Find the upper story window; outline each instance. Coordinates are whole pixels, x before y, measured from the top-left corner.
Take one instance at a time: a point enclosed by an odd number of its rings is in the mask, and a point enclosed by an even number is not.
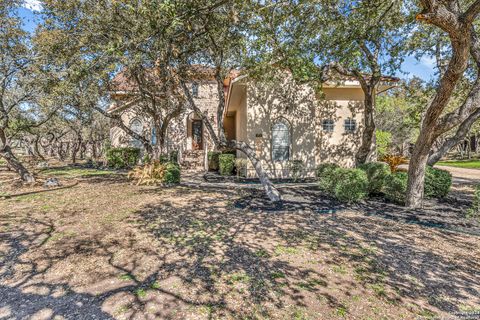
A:
[[[198,98],[199,94],[199,84],[197,82],[193,82],[192,85],[192,96],[196,98]]]
[[[290,132],[290,127],[286,120],[282,120],[284,119],[278,121],[273,125],[272,130],[272,161],[284,161],[289,160],[290,156],[290,145],[291,141]]]
[[[356,121],[355,119],[347,118],[349,119],[345,119],[344,124],[345,132],[348,133],[354,133],[356,130]]]
[[[333,132],[334,130],[334,120],[332,119],[323,119],[322,121],[322,125],[323,131],[328,132]]]

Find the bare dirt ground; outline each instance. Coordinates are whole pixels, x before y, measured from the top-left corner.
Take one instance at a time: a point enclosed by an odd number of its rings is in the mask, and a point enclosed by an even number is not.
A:
[[[325,197],[313,187],[281,189],[285,200],[282,207],[270,205],[260,190],[223,188],[219,186],[179,186],[166,189],[131,185],[123,175],[102,172],[65,170],[63,175],[54,171],[64,184],[79,183],[68,188],[0,199],[0,319],[400,319],[431,318],[480,313],[480,237],[476,235],[478,224],[463,217],[467,202],[454,195],[445,201],[427,201],[424,209],[413,212],[375,199],[357,206],[344,206]],[[9,182],[3,182],[4,194],[14,194]],[[10,173],[0,172],[0,181],[7,181]]]

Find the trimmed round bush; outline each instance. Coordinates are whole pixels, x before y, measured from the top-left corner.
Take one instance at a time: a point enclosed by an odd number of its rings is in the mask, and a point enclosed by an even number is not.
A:
[[[370,163],[366,163],[359,166],[358,168],[362,170],[366,173],[368,180],[369,185],[368,186],[368,190],[369,194],[379,194],[381,191],[384,184],[385,179],[391,172],[388,164],[380,162],[372,162]]]
[[[340,168],[338,165],[329,163],[324,163],[326,164],[321,164],[317,167],[316,172],[318,178],[319,186],[320,189],[333,195],[334,193],[334,189],[336,181],[335,171]]]
[[[177,163],[171,162],[169,162],[165,164],[165,171],[163,179],[163,182],[167,184],[173,184],[180,183],[180,179],[181,173],[180,167]]]
[[[235,166],[235,155],[231,154],[222,154],[220,155],[219,156],[219,174],[227,176],[227,175],[231,175],[233,174],[233,170]]]
[[[316,169],[316,175],[317,177],[321,177],[324,172],[328,171],[332,171],[340,167],[336,164],[332,163],[323,163],[319,165],[318,165]]]
[[[441,198],[446,197],[450,189],[452,182],[452,176],[449,171],[434,168],[427,166],[425,174],[425,180],[424,193],[425,197]]]
[[[405,204],[406,197],[407,183],[408,177],[407,173],[403,172],[396,172],[398,173],[391,174],[385,177],[384,184],[382,190],[385,196],[385,198],[395,203],[403,205]]]
[[[368,194],[368,181],[367,174],[363,170],[357,169],[349,169],[339,168],[334,171],[333,175],[336,181],[334,188],[334,194],[337,199],[343,202],[356,202],[362,200],[366,198]]]

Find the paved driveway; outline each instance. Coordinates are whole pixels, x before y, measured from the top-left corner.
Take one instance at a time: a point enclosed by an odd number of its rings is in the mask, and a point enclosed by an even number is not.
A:
[[[474,185],[480,183],[480,169],[471,169],[454,167],[444,166],[435,166],[436,168],[443,169],[449,171],[452,175],[454,184],[463,185],[467,185],[469,186]]]

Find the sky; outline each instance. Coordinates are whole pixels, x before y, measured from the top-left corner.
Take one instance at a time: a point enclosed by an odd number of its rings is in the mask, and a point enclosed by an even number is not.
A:
[[[412,56],[407,56],[402,66],[402,72],[398,72],[396,76],[403,79],[409,79],[416,76],[426,81],[432,80],[435,76],[435,61],[433,58],[423,57],[419,60]],[[23,7],[19,9],[19,14],[23,21],[24,29],[29,32],[33,32],[36,26],[40,21],[40,17],[37,12],[42,9],[39,0],[25,0]]]

